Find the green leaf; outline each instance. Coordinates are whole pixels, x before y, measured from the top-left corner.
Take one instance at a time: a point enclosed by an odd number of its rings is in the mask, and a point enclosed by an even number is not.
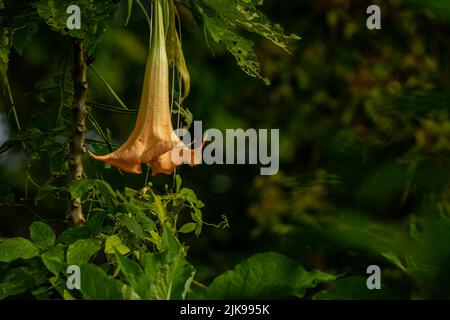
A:
[[[66,229],[59,237],[58,239],[58,243],[70,244],[73,243],[78,240],[82,239],[86,239],[90,238],[90,232],[88,228],[84,226],[80,227],[78,227]]]
[[[243,37],[234,31],[235,27],[224,20],[215,12],[207,7],[202,7],[198,6],[197,9],[203,19],[204,24],[213,39],[218,43],[223,43],[231,54],[234,56],[238,64],[244,72],[253,77],[261,79],[268,85],[270,82],[268,78],[261,76],[260,69],[260,65],[254,52],[254,42]]]
[[[231,0],[227,1],[217,0],[191,0],[192,7],[197,15],[201,17],[204,26],[209,32],[212,38],[218,43],[223,43],[235,58],[241,69],[249,75],[263,80],[267,84],[271,84],[268,78],[261,76],[259,63],[254,52],[254,42],[239,35],[238,30],[243,28],[250,32],[254,32],[268,39],[278,46],[287,51],[287,46],[289,42],[301,39],[295,35],[285,35],[283,30],[279,24],[272,25],[268,20],[265,15],[258,10],[257,6],[261,5],[263,1],[257,0]]]
[[[191,223],[187,223],[181,227],[178,231],[178,232],[183,233],[188,233],[192,232],[196,229],[197,225],[197,223],[189,222]]]
[[[47,269],[51,272],[56,276],[58,276],[60,272],[64,271],[64,250],[62,246],[58,246],[54,248],[53,248],[49,251],[42,254],[41,257],[42,260]]]
[[[135,212],[136,216],[135,219],[142,225],[143,229],[147,232],[149,232],[155,229],[156,227],[156,225],[154,221],[148,217],[142,212],[140,210],[136,210]]]
[[[113,211],[117,203],[117,198],[116,194],[109,184],[105,181],[98,179],[94,181],[96,187],[100,192],[103,198],[106,202],[106,207],[107,205],[108,210]]]
[[[151,285],[148,294],[150,299],[166,300],[173,299],[179,300],[181,299],[185,299],[195,274],[195,268],[187,262],[183,256],[179,255],[171,258],[167,253],[155,253],[153,254],[147,254],[143,257],[145,273],[148,280]]]
[[[237,266],[232,270],[227,272],[216,278],[208,288],[199,297],[203,299],[269,299],[300,298],[304,296],[307,289],[315,287],[318,283],[335,280],[335,276],[318,271],[307,272],[303,267],[293,260],[278,253],[272,252],[254,255]]]
[[[126,20],[125,25],[126,27],[128,24],[129,20],[131,16],[133,5],[134,0],[128,0],[128,11]]]
[[[46,282],[46,278],[44,274],[40,270],[30,267],[20,267],[9,270],[4,277],[0,279],[0,301],[10,296],[14,296],[33,289],[42,284]]]
[[[176,175],[176,192],[178,193],[180,190],[182,182],[182,180],[180,176],[181,175]]]
[[[23,259],[29,259],[38,256],[39,252],[32,242],[20,237],[15,238],[11,238],[4,241],[0,243],[0,262],[10,262],[20,258]]]
[[[85,40],[88,51],[92,52],[98,40],[99,36],[103,33],[106,20],[110,17],[117,7],[112,0],[98,0],[94,1],[86,0],[79,0],[75,3],[71,0],[38,0],[35,4],[38,13],[45,21],[50,28],[64,35]],[[71,30],[67,29],[67,20],[70,16],[66,11],[69,6],[75,4],[79,6],[81,11],[81,29],[75,29]]]
[[[34,221],[30,227],[30,236],[31,240],[37,247],[44,248],[48,248],[53,246],[55,242],[56,238],[56,236],[52,229],[46,224],[42,222],[38,221]]]
[[[283,29],[280,25],[271,23],[264,14],[257,9],[257,6],[261,6],[263,2],[262,0],[233,0],[229,1],[217,0],[203,0],[206,6],[211,8],[225,20],[237,25],[247,30],[247,31],[256,33],[265,38],[287,51],[287,47],[290,42],[300,40],[300,37],[293,34],[289,35],[285,34]]]
[[[92,214],[87,221],[86,226],[89,231],[90,235],[96,235],[103,231],[103,227],[104,221],[108,214],[106,211],[101,211]]]
[[[110,277],[99,267],[95,265],[89,264],[85,264],[80,267],[81,275],[81,286],[80,290],[87,299],[102,300],[117,300],[122,299],[122,291],[123,283]]]
[[[92,256],[96,254],[100,249],[102,242],[96,239],[84,239],[82,240],[78,240],[69,246],[67,252],[66,257],[68,265],[76,265],[80,266],[84,263],[88,262]]]
[[[105,253],[112,254],[114,254],[116,249],[119,253],[123,254],[126,254],[130,252],[130,249],[124,244],[122,242],[118,235],[113,235],[109,237],[108,237],[105,244]]]
[[[144,239],[145,237],[144,231],[137,221],[132,217],[127,216],[129,215],[122,215],[120,218],[121,221],[130,232],[134,235],[140,238],[140,239]]]
[[[180,255],[184,256],[185,255],[185,251],[178,239],[172,231],[171,227],[166,223],[163,227],[162,239],[163,241],[163,247],[162,251],[164,252],[168,255],[168,259],[172,259],[173,258]]]
[[[116,258],[121,271],[125,277],[128,282],[139,296],[144,299],[149,299],[148,293],[150,285],[147,279],[143,270],[139,264],[126,257],[122,255],[116,250],[115,253]]]
[[[72,181],[68,188],[69,193],[71,194],[72,198],[77,198],[82,197],[89,191],[93,188],[95,184],[93,180],[87,179],[79,179],[81,180],[76,180]]]
[[[314,296],[314,299],[321,300],[377,300],[396,299],[395,295],[383,284],[381,289],[371,290],[368,289],[366,284],[367,278],[359,276],[355,276],[353,277],[348,277],[336,280],[332,285],[330,290],[320,292]]]

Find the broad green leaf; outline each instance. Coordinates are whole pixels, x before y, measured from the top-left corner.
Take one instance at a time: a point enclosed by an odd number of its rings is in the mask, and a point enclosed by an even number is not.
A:
[[[90,232],[88,228],[83,226],[84,227],[78,227],[66,229],[59,237],[58,239],[58,243],[70,244],[73,243],[78,240],[83,239],[88,239],[90,236]]]
[[[114,254],[116,249],[119,253],[124,254],[130,253],[130,249],[124,244],[122,242],[118,235],[113,235],[109,237],[108,237],[105,243],[105,253],[112,254]]]
[[[185,299],[195,274],[195,269],[180,255],[171,258],[167,253],[155,253],[153,254],[148,254],[143,257],[145,272],[147,278],[150,284],[149,297],[151,299],[163,300],[176,299],[178,300]]]
[[[138,295],[144,299],[150,298],[148,294],[149,292],[150,284],[147,279],[143,270],[139,264],[126,257],[122,255],[116,250],[115,253],[116,258],[121,271],[124,275],[126,279]]]
[[[91,264],[85,264],[80,267],[81,275],[81,286],[80,290],[87,299],[102,300],[118,300],[122,299],[122,291],[123,283],[110,277],[99,267],[95,265]]]
[[[53,246],[55,242],[56,238],[56,236],[52,229],[46,224],[42,222],[38,221],[34,221],[30,227],[30,236],[31,240],[37,247],[42,248],[48,248]]]
[[[172,231],[170,226],[166,223],[163,227],[162,239],[163,243],[163,249],[162,251],[166,253],[168,257],[168,259],[171,259],[176,257],[180,255],[184,256],[185,255],[185,251],[183,247],[177,238]]]
[[[44,273],[37,269],[30,267],[20,267],[9,270],[4,277],[0,279],[0,300],[29,291],[42,284],[46,282],[46,278]]]
[[[88,220],[87,221],[86,226],[89,231],[91,235],[96,235],[103,231],[103,227],[104,221],[108,214],[106,211],[100,211],[98,212],[92,213]]]
[[[216,278],[208,288],[199,297],[203,299],[267,299],[302,298],[305,294],[307,289],[315,287],[318,283],[335,280],[335,276],[318,271],[307,272],[303,267],[293,260],[278,253],[271,252],[256,255],[251,257],[240,264],[232,270],[225,273]]]
[[[92,239],[86,239],[78,240],[70,245],[69,245],[66,256],[67,262],[70,265],[76,265],[80,266],[84,263],[88,262],[92,256],[96,254],[100,249],[102,242],[99,240],[91,238]]]
[[[0,262],[10,262],[20,258],[23,259],[29,259],[38,256],[39,252],[32,242],[23,238],[18,237],[16,238],[11,238],[4,241],[0,243]]]
[[[53,248],[49,251],[42,254],[41,253],[41,258],[46,268],[56,276],[58,276],[60,272],[64,271],[64,250],[62,246],[58,246]]]
[[[373,290],[368,290],[366,282],[367,278],[359,276],[355,276],[353,277],[348,277],[339,279],[333,282],[330,290],[322,291],[315,295],[313,299],[320,300],[379,300],[394,299],[396,298],[389,288],[387,288],[383,283],[381,289]]]
[[[196,229],[197,225],[197,223],[190,222],[183,225],[178,231],[178,232],[183,233],[188,233],[192,232]]]

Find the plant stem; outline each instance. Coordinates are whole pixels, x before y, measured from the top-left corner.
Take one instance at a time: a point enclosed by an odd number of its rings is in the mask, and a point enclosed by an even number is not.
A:
[[[85,132],[86,132],[85,119],[87,114],[86,105],[87,92],[88,88],[87,75],[88,65],[86,61],[85,51],[83,41],[78,39],[73,39],[73,67],[72,74],[74,93],[72,105],[72,120],[73,132],[69,141],[70,149],[68,178],[69,176],[69,185],[72,181],[82,179],[83,173],[83,164],[82,160],[84,152]],[[73,198],[69,197],[68,212],[68,216],[71,220],[73,225],[81,225],[84,221],[84,217],[82,211],[81,198]]]

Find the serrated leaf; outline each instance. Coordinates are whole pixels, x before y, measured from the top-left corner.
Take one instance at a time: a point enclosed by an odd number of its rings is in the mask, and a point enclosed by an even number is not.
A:
[[[56,236],[52,229],[46,224],[42,222],[38,221],[34,221],[30,227],[30,236],[31,240],[37,247],[44,248],[48,248],[53,246],[55,242],[56,238]]]
[[[66,257],[68,265],[76,265],[80,266],[84,263],[88,262],[92,256],[96,254],[100,249],[102,242],[96,239],[84,239],[82,240],[78,240],[69,246],[67,252]]]
[[[20,258],[23,259],[29,259],[38,256],[39,252],[32,242],[20,237],[15,238],[11,238],[4,241],[0,243],[0,262],[10,262]]]

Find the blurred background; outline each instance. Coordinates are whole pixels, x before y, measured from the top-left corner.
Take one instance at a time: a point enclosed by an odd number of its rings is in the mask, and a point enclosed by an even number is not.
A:
[[[306,269],[319,269],[333,274],[364,275],[367,265],[378,264],[383,268],[383,280],[403,297],[413,297],[419,285],[402,271],[400,257],[388,254],[402,251],[412,225],[420,232],[420,221],[430,216],[445,217],[450,209],[450,120],[449,116],[450,90],[450,5],[445,1],[367,1],[335,0],[295,1],[265,0],[262,9],[271,20],[281,24],[287,32],[299,35],[303,40],[291,44],[289,55],[269,42],[253,36],[262,71],[273,83],[269,86],[244,74],[226,49],[210,40],[208,48],[203,31],[195,23],[189,11],[179,8],[182,22],[183,47],[191,77],[191,92],[185,104],[195,119],[203,121],[203,129],[252,128],[280,128],[280,172],[273,176],[259,176],[260,165],[201,165],[194,168],[182,167],[178,170],[184,185],[194,190],[205,205],[203,215],[206,222],[219,223],[223,214],[227,216],[230,227],[225,230],[207,226],[199,238],[185,236],[184,240],[190,247],[190,260],[198,270],[198,279],[206,282],[253,254],[266,251],[278,251],[300,262]],[[148,44],[147,24],[137,8],[128,26],[124,26],[127,12],[125,1],[96,46],[94,66],[129,108],[138,108]],[[36,125],[35,115],[45,111],[52,98],[44,90],[55,86],[61,59],[69,50],[68,41],[63,37],[41,27],[22,53],[12,50],[9,77],[22,127]],[[2,236],[27,235],[27,227],[38,215],[47,219],[62,219],[66,212],[66,203],[48,198],[34,206],[35,185],[26,177],[31,176],[37,185],[45,184],[51,156],[40,158],[33,169],[28,169],[20,145],[0,155],[0,187],[3,203],[0,207],[0,232]],[[94,113],[100,125],[116,144],[124,142],[134,125],[135,115],[112,113],[95,109]],[[435,262],[445,270],[450,257],[449,234],[437,224],[428,248],[439,248]],[[103,171],[104,178],[118,189],[144,187],[145,175],[120,174],[115,168]],[[118,103],[91,69],[89,76],[89,100],[112,105]],[[2,97],[0,112],[0,144],[17,131],[12,114],[8,114],[7,100]],[[366,29],[366,7],[377,3],[382,9],[382,30]],[[172,176],[159,175],[150,179],[157,191],[164,192],[164,184],[172,184]],[[85,157],[85,165],[88,175],[94,175],[96,166],[103,166]],[[433,280],[450,277],[436,269],[432,274]],[[439,297],[450,289],[433,287]],[[17,204],[9,205],[4,201],[14,195]],[[62,230],[63,224],[55,223],[55,228]],[[92,129],[87,136],[97,136]]]

